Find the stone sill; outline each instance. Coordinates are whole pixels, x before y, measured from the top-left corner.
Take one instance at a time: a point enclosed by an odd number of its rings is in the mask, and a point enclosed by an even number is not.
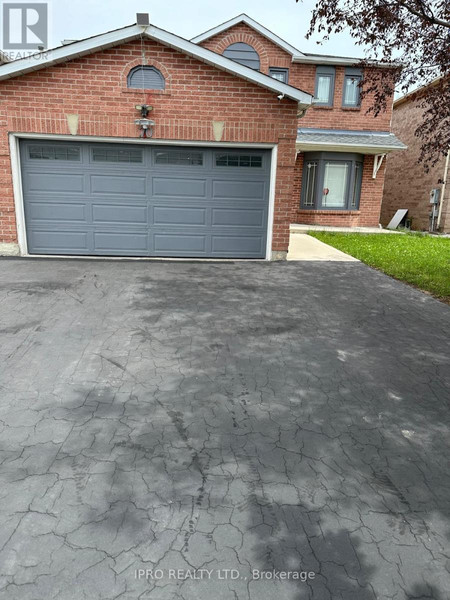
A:
[[[143,95],[143,94],[153,96],[171,96],[171,89],[166,87],[164,90],[147,89],[131,88],[122,88],[120,93],[126,94]]]
[[[360,215],[362,211],[358,210],[325,210],[303,209],[297,210],[297,214],[302,215],[330,215],[349,216]]]

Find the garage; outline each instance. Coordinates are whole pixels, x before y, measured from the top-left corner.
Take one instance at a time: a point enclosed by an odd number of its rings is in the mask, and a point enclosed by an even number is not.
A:
[[[21,172],[28,254],[69,255],[247,258],[265,258],[266,252],[271,154],[269,150],[181,146],[40,140],[22,139],[20,143]]]

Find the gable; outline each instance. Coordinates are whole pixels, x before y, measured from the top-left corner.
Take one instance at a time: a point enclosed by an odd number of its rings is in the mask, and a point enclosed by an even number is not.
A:
[[[72,113],[83,115],[93,110],[98,113],[98,120],[106,120],[109,115],[125,116],[132,123],[128,113],[134,115],[135,105],[142,103],[153,105],[154,109],[150,116],[158,122],[180,116],[197,121],[200,115],[204,121],[217,119],[250,121],[267,120],[267,110],[280,124],[294,122],[298,103],[288,100],[281,103],[272,92],[246,80],[241,79],[160,43],[148,40],[143,43],[134,40],[124,44],[25,74],[20,77],[11,78],[0,83],[0,97],[6,101],[9,115],[23,110],[31,115],[34,111],[62,115]],[[142,52],[145,57],[145,63],[159,71],[164,79],[164,84],[160,89],[144,90],[128,86],[129,73],[142,63]]]
[[[133,39],[150,40],[163,44],[207,64],[283,96],[297,101],[302,109],[311,105],[312,96],[291,86],[277,81],[259,72],[238,64],[227,58],[217,54],[177,36],[153,26],[143,27],[133,25],[128,27],[74,43],[47,51],[43,53],[0,66],[0,80],[21,76],[32,71],[36,71],[49,66],[69,61],[82,56],[92,54],[100,50],[117,46]]]
[[[297,49],[268,29],[245,14],[241,14],[236,17],[217,26],[191,39],[191,41],[195,43],[200,44],[222,33],[229,31],[238,25],[245,25],[250,28],[253,32],[257,32],[261,36],[283,50],[291,56],[302,56],[303,54]]]
[[[220,32],[200,43],[202,46],[222,55],[231,44],[240,43],[244,43],[249,45],[256,51],[259,56],[260,64],[260,71],[268,75],[269,67],[274,67],[289,68],[292,63],[292,55],[256,30],[244,22],[240,22]]]

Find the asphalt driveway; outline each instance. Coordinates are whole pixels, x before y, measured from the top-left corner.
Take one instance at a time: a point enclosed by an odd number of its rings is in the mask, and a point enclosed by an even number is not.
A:
[[[0,264],[0,563],[2,600],[136,600],[303,600],[448,599],[450,595],[450,414],[449,307],[360,263],[194,263],[1,259]]]

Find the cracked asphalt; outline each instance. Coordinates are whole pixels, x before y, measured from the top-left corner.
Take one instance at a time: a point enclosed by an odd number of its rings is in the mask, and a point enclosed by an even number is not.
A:
[[[0,261],[0,547],[0,600],[174,600],[406,600],[450,599],[450,526],[449,307],[360,263],[221,263],[4,259]],[[268,576],[272,570],[315,573],[305,581],[256,578],[253,569]],[[205,568],[212,576],[184,577]]]

